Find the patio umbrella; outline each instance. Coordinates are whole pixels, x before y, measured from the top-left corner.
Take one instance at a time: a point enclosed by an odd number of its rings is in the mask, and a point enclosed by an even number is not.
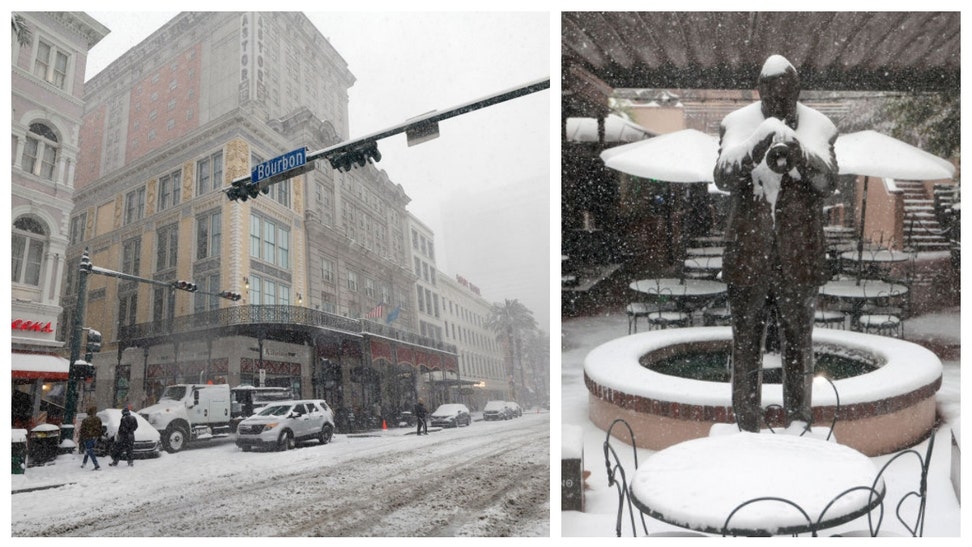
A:
[[[872,130],[866,130],[839,136],[835,144],[839,173],[864,176],[864,181],[858,247],[858,284],[862,275],[863,261],[863,246],[867,193],[869,177],[893,178],[904,180],[928,180],[951,179],[956,169],[950,162],[897,139]]]
[[[713,182],[713,173],[718,154],[718,139],[714,137],[693,129],[686,129],[635,142],[610,148],[603,151],[600,156],[607,167],[635,176],[668,182],[683,183]]]
[[[604,141],[609,143],[638,141],[655,134],[651,131],[633,122],[627,120],[615,114],[610,114],[604,120]],[[598,131],[598,120],[594,118],[571,118],[566,119],[566,136],[567,142],[598,142],[599,138]]]

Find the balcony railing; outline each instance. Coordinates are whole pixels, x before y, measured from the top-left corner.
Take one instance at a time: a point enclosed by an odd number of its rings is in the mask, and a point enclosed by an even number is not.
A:
[[[261,324],[297,325],[321,328],[355,334],[369,333],[414,344],[452,353],[456,353],[456,347],[430,338],[369,321],[358,320],[299,306],[271,305],[240,305],[197,313],[190,315],[121,327],[119,331],[119,339],[130,342],[141,339],[161,337],[201,331],[208,329],[240,325]]]

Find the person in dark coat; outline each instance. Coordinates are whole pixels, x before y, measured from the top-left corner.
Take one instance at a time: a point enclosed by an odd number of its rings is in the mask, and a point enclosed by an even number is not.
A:
[[[87,416],[81,423],[79,431],[79,438],[85,451],[85,453],[81,467],[84,468],[89,458],[90,458],[94,466],[94,470],[100,469],[94,450],[95,445],[102,434],[103,424],[96,414],[98,408],[93,406],[88,408],[87,412]]]
[[[123,456],[127,456],[127,461],[129,466],[133,466],[134,432],[139,427],[136,419],[127,407],[122,410],[122,416],[116,438],[117,448],[113,450],[111,466],[115,466]]]
[[[815,301],[818,288],[830,278],[825,255],[823,200],[835,190],[838,172],[834,144],[838,134],[835,126],[826,116],[797,102],[801,85],[795,68],[783,57],[775,54],[766,60],[758,80],[760,101],[728,114],[721,123],[719,157],[713,174],[717,188],[730,192],[730,215],[726,227],[723,279],[727,284],[732,321],[732,401],[737,423],[742,430],[759,431],[761,410],[762,343],[767,317],[768,302],[776,309],[783,360],[783,399],[787,426],[796,421],[812,423],[811,402],[813,359],[811,344]]]
[[[427,410],[422,399],[419,399],[414,409],[414,414],[416,418],[417,426],[417,435],[428,434],[426,418],[427,416]]]

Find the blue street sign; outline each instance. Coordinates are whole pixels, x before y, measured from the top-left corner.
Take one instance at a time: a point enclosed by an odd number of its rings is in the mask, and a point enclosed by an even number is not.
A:
[[[292,176],[300,173],[289,173],[292,171],[297,171],[306,166],[307,159],[306,148],[300,148],[256,165],[251,172],[251,183],[256,184],[264,180],[281,175]]]

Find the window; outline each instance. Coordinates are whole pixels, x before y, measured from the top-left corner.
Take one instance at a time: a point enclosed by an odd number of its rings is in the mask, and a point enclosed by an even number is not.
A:
[[[25,138],[24,152],[22,158],[22,167],[24,171],[48,180],[54,180],[59,144],[58,137],[50,127],[42,123],[32,123]]]
[[[347,286],[349,290],[353,292],[357,292],[358,278],[356,272],[349,270],[347,277]]]
[[[118,313],[120,326],[130,326],[136,324],[137,300],[137,293],[132,293],[120,296],[119,297],[119,304]]]
[[[219,284],[220,282],[220,277],[218,273],[203,275],[200,285],[200,289],[211,294],[202,294],[196,293],[193,295],[194,301],[194,312],[199,313],[219,308],[219,303],[220,297],[214,296],[220,292]]]
[[[374,282],[371,278],[365,277],[364,281],[365,289],[365,295],[373,299],[376,295],[376,291]]]
[[[196,242],[197,246],[196,259],[201,259],[218,256],[220,252],[221,218],[220,210],[197,217],[197,235]]]
[[[420,259],[416,256],[417,257],[413,257],[415,273],[416,277],[421,278],[421,263]]]
[[[69,55],[43,40],[39,40],[34,66],[33,74],[37,77],[61,89],[64,89],[67,75]]]
[[[222,151],[212,154],[212,155],[197,161],[197,175],[196,196],[201,195],[213,190],[221,187],[223,175],[223,162]]]
[[[158,212],[168,208],[179,204],[181,197],[181,169],[170,174],[160,177],[159,182],[159,187]]]
[[[173,290],[163,287],[155,287],[153,290],[153,322],[160,322],[172,318],[172,311],[170,308],[169,297]]]
[[[326,292],[322,292],[321,296],[322,300],[321,306],[321,310],[327,313],[335,313],[336,307],[336,299],[334,294]]]
[[[289,306],[291,303],[291,287],[275,280],[256,276],[250,278],[251,284],[250,295],[251,303],[255,305],[276,305]]]
[[[269,189],[269,197],[289,208],[291,201],[291,180],[284,180],[270,186]]]
[[[80,243],[84,240],[84,233],[86,222],[86,213],[82,213],[71,218],[70,233],[70,244],[73,245]]]
[[[48,236],[46,227],[39,221],[31,217],[19,217],[13,225],[12,260],[12,282],[36,286],[40,285],[42,263]]]
[[[125,203],[125,211],[124,224],[126,225],[143,218],[145,205],[145,188],[144,186],[126,194]]]
[[[423,288],[417,285],[418,307],[420,312],[425,312],[424,299],[424,295]]]
[[[250,223],[250,256],[286,269],[290,269],[289,250],[289,238],[290,232],[289,228],[279,225],[274,222],[253,214]]]
[[[136,237],[123,242],[122,255],[122,272],[128,274],[139,276],[140,266],[140,251],[141,241],[140,237]]]
[[[178,224],[174,224],[160,228],[157,232],[157,256],[156,271],[159,271],[171,268],[175,268],[177,263],[178,241]]]
[[[324,281],[329,283],[333,283],[334,279],[334,265],[332,261],[328,258],[322,258],[322,276]]]

